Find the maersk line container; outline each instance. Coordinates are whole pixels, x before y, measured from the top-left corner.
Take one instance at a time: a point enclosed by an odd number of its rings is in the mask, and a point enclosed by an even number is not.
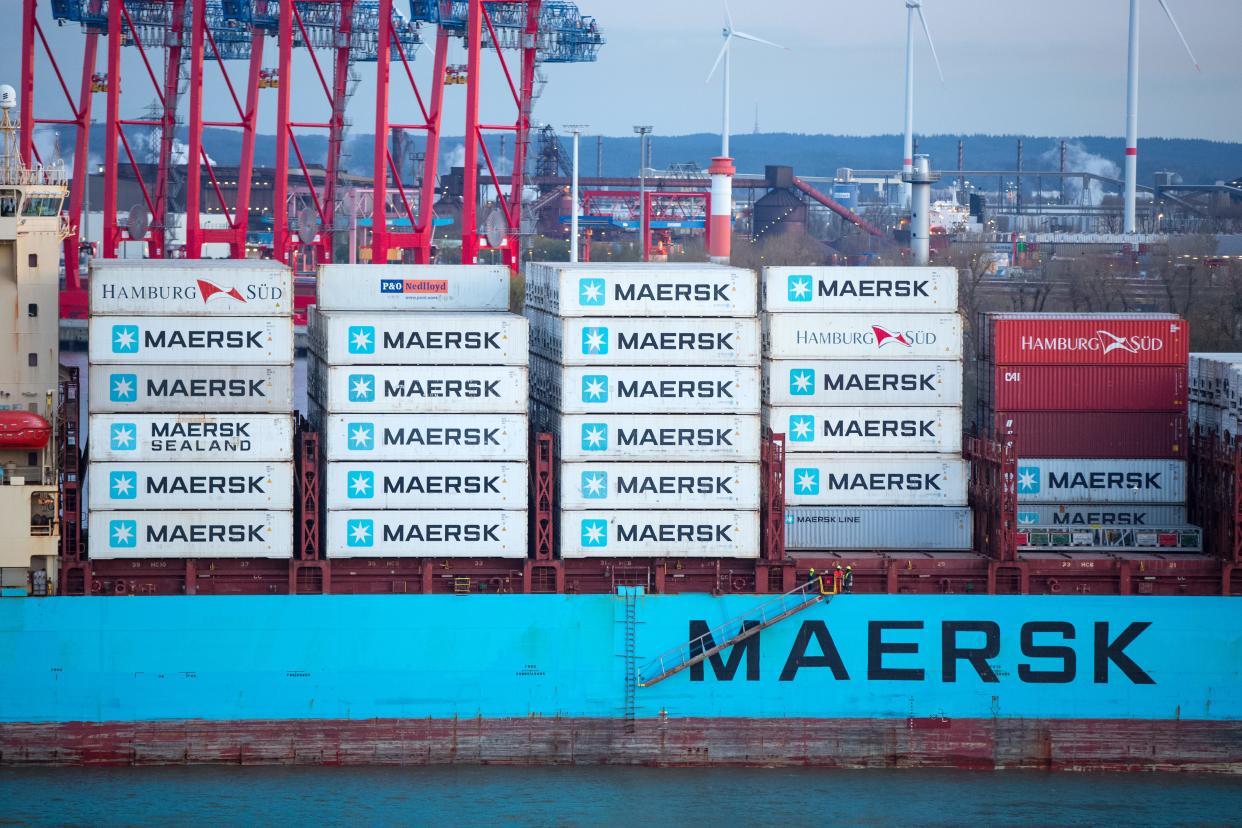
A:
[[[92,260],[89,284],[91,315],[219,316],[291,316],[293,312],[293,283],[290,268],[272,260],[157,260],[96,258]]]
[[[942,455],[808,454],[787,456],[786,461],[786,501],[787,505],[900,506],[965,506],[967,502],[967,480],[970,466],[959,456]]]
[[[945,453],[960,453],[962,442],[962,413],[959,407],[903,407],[899,408],[786,406],[764,408],[764,423],[772,432],[786,434],[786,451],[790,453],[810,452]]]
[[[221,510],[263,509],[281,511],[293,509],[293,462],[271,463],[242,462],[224,463],[177,462],[132,463],[119,462],[106,463],[91,461],[87,474],[90,510]]]
[[[416,265],[326,264],[320,266],[317,278],[317,306],[320,311],[507,311],[510,307],[510,271],[504,265]]]
[[[1072,458],[1184,459],[1187,454],[1187,419],[1184,413],[1154,412],[1024,411],[1020,412],[998,412],[993,416],[997,434],[1013,430],[1019,458],[1026,456]]]
[[[293,515],[291,511],[240,510],[232,511],[193,510],[183,511],[90,511],[88,519],[91,559],[213,558],[263,558],[290,559],[293,555]]]
[[[1188,363],[1189,328],[1185,320],[1171,314],[1080,314],[990,313],[983,316],[980,326],[979,356],[998,365],[1161,365],[1184,366]]]
[[[94,414],[89,417],[89,437],[91,462],[204,461],[283,462],[292,460],[294,427],[292,415],[264,414],[183,414]]]
[[[562,462],[579,461],[605,461],[729,462],[756,463],[760,461],[760,416],[753,415],[701,414],[690,418],[680,415],[561,415],[556,411],[536,428],[553,434]]]
[[[327,365],[526,365],[529,351],[527,319],[510,313],[354,313],[313,311],[308,316],[307,332],[310,349]]]
[[[894,312],[955,312],[958,308],[958,278],[956,269],[951,267],[765,267],[762,272],[764,309],[769,312],[840,312],[879,311]]]
[[[494,558],[527,558],[527,512],[520,510],[453,509],[449,510],[380,510],[328,511],[326,515],[326,553],[329,558],[375,557]]]
[[[763,365],[764,401],[773,406],[793,405],[839,406],[844,405],[888,406],[961,406],[963,366],[960,361],[905,360],[809,360],[765,360]]]
[[[567,365],[703,365],[756,366],[760,364],[759,324],[757,319],[725,318],[627,317],[560,318],[536,309],[527,309],[526,314],[531,322],[531,350],[547,359]]]
[[[789,506],[785,513],[785,546],[790,551],[883,550],[926,551],[965,551],[973,548],[972,511],[966,507],[837,506]]]
[[[375,509],[491,509],[526,510],[528,498],[528,470],[525,462],[329,462],[326,475],[326,508],[330,510]]]
[[[931,360],[952,361],[962,358],[962,320],[957,314],[906,314],[877,312],[864,314],[846,313],[769,313],[764,316],[764,356],[773,359],[833,359]]]
[[[292,412],[293,366],[137,365],[91,365],[88,370],[89,413],[197,413],[208,412],[231,413],[288,413]]]
[[[291,364],[294,358],[293,321],[291,317],[233,317],[196,315],[192,316],[124,316],[92,317],[89,322],[89,359],[92,364],[218,364],[227,365],[250,364]]]
[[[320,431],[325,458],[330,461],[503,461],[526,462],[529,444],[528,421],[526,414],[326,414],[312,405],[311,418]]]
[[[703,414],[730,413],[751,414],[759,412],[760,402],[759,368],[696,367],[678,366],[650,367],[565,367],[532,355],[530,368],[532,397],[565,413],[598,413]]]
[[[1181,505],[1159,504],[1104,504],[1094,505],[1072,504],[1033,504],[1027,503],[1018,508],[1017,523],[1022,526],[1092,527],[1129,526],[1155,528],[1181,526],[1188,523],[1186,507]]]
[[[585,463],[562,463],[560,467],[560,505],[562,509],[583,510],[596,508],[615,509],[690,509],[694,510],[731,509],[750,510],[760,508],[760,466],[756,463],[620,463],[589,462]]]
[[[313,359],[308,366],[307,395],[330,413],[523,413],[527,410],[528,392],[528,374],[525,366],[327,366]]]
[[[1113,411],[1182,412],[1186,410],[1188,396],[1187,369],[1185,365],[1079,365],[1075,366],[1033,365],[1017,366],[980,363],[979,395],[991,409],[1007,411],[1040,410],[1109,412]]]
[[[1186,499],[1186,463],[1178,460],[1092,459],[1056,459],[1019,456],[1017,472],[1017,495],[1021,510],[1027,503],[1068,504],[1183,504]]]
[[[526,264],[526,306],[564,317],[595,316],[754,317],[757,313],[757,274],[747,269],[717,265],[681,263],[531,263]]]
[[[559,516],[561,558],[627,558],[632,557],[757,558],[759,554],[759,511],[686,511],[664,510],[650,511],[604,510],[566,511]]]

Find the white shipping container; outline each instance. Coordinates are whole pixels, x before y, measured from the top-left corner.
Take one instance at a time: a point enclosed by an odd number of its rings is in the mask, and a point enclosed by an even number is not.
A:
[[[512,366],[326,366],[315,359],[308,366],[308,395],[329,413],[525,413],[528,403],[528,373],[526,367]]]
[[[560,507],[567,510],[606,509],[723,509],[756,510],[760,507],[760,468],[758,463],[562,463],[560,467]]]
[[[1186,499],[1185,462],[1169,460],[1095,459],[1047,459],[1019,457],[1017,473],[1017,493],[1019,503],[1090,503],[1111,504],[1134,503],[1144,504],[1161,503],[1182,504]]]
[[[528,322],[524,317],[507,313],[369,313],[313,312],[308,315],[307,333],[310,350],[328,365],[526,365],[529,351]]]
[[[91,559],[203,558],[265,558],[288,559],[293,557],[293,512],[252,510],[236,511],[92,511],[88,519]]]
[[[129,260],[96,258],[92,261],[89,281],[90,315],[291,316],[293,312],[293,287],[291,271],[285,265],[269,260]]]
[[[294,427],[292,415],[262,414],[239,415],[219,414],[96,414],[89,417],[89,449],[92,462],[195,461],[227,461],[280,462],[292,460]]]
[[[528,452],[528,423],[526,415],[504,414],[417,414],[321,415],[316,421],[321,434],[326,459],[330,461],[459,461],[464,460],[525,462]]]
[[[873,311],[906,312],[953,312],[957,310],[958,279],[956,269],[950,267],[765,267],[762,273],[765,310],[771,312],[847,312]]]
[[[700,462],[723,461],[754,463],[760,460],[760,419],[758,415],[697,415],[691,418],[679,415],[561,415],[557,412],[536,426],[537,430],[548,430],[555,436],[561,461],[635,461]]]
[[[839,455],[793,455],[786,459],[786,501],[788,505],[931,506],[966,506],[969,465],[959,457],[944,455],[907,455],[843,454]]]
[[[629,317],[560,318],[528,307],[526,314],[531,322],[531,350],[547,359],[567,365],[712,365],[745,366],[759,365],[759,324],[757,319],[727,318]]]
[[[1188,523],[1186,506],[1180,505],[1158,504],[1105,504],[1095,505],[1073,504],[1027,504],[1017,510],[1017,523],[1021,526],[1086,527],[1142,527],[1157,528],[1180,527]]]
[[[532,263],[526,265],[526,305],[562,316],[607,316],[752,317],[757,314],[757,286],[755,273],[747,269],[705,264],[597,263]]]
[[[525,558],[527,554],[527,512],[518,510],[474,510],[458,509],[432,511],[392,510],[328,511],[326,518],[326,554],[331,558],[370,557],[396,557]]]
[[[659,414],[758,413],[760,402],[759,368],[693,367],[565,367],[531,355],[531,393],[536,400],[565,413],[646,413]]]
[[[528,498],[528,476],[526,463],[445,462],[331,462],[327,464],[326,485],[326,508],[330,510],[377,509],[491,509],[526,510]]]
[[[808,314],[767,314],[764,318],[764,356],[774,359],[865,359],[906,360],[929,359],[954,361],[962,358],[962,320],[957,314],[876,313],[863,314],[832,313]]]
[[[292,462],[274,463],[235,462],[231,463],[161,462],[149,463],[103,463],[91,461],[87,471],[90,510],[118,510],[263,509],[280,511],[293,509],[293,466]]]
[[[763,364],[764,401],[773,406],[794,405],[835,406],[850,405],[879,406],[960,406],[962,402],[963,369],[960,361],[911,360],[907,361],[869,360],[765,360]]]
[[[794,452],[960,453],[962,441],[962,411],[955,407],[905,407],[901,408],[859,407],[792,407],[764,407],[764,423],[772,432],[786,434],[786,451]]]
[[[592,510],[560,512],[560,531],[561,557],[568,558],[689,557],[757,558],[759,553],[759,511],[644,511]]]
[[[91,365],[88,371],[88,397],[90,413],[194,413],[209,412],[232,413],[277,413],[288,414],[292,412],[293,366],[218,366],[152,365],[102,366]]]
[[[502,265],[416,265],[326,264],[319,267],[317,283],[317,307],[325,311],[396,311],[419,310],[442,311],[507,311],[510,307],[510,270]]]
[[[973,523],[971,510],[966,507],[836,506],[790,506],[785,511],[785,547],[791,551],[882,550],[928,551],[963,551],[973,549]]]
[[[250,364],[290,364],[294,358],[293,317],[157,316],[110,316],[91,318],[89,322],[89,357],[91,364],[216,364],[227,365]]]

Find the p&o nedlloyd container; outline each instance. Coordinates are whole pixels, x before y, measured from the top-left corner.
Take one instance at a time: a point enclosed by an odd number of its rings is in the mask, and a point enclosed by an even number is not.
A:
[[[87,475],[91,510],[161,510],[220,509],[243,510],[251,509],[288,510],[293,509],[293,466],[292,462],[274,463],[237,462],[233,463],[162,462],[134,463],[105,463],[94,461],[89,464]]]
[[[790,505],[850,505],[884,506],[889,505],[966,506],[968,465],[961,457],[945,455],[882,455],[871,454],[811,455],[790,455],[786,461],[786,502]]]
[[[293,517],[291,511],[234,510],[187,510],[163,511],[153,510],[99,511],[91,510],[88,520],[91,541],[90,556],[97,559],[188,558],[291,558],[293,554]]]
[[[195,366],[192,371],[180,365],[92,365],[89,369],[89,409],[92,415],[99,413],[194,413],[209,412],[232,413],[289,413],[292,409],[293,368],[291,364],[275,366]]]
[[[787,452],[836,452],[919,453],[926,452],[956,454],[961,448],[962,416],[960,408],[903,407],[899,408],[845,407],[768,407],[764,409],[765,423],[772,432],[785,434]]]
[[[291,415],[271,414],[100,414],[89,417],[89,441],[91,462],[200,461],[287,462],[293,458],[293,419]]]
[[[330,413],[397,413],[415,411],[422,413],[452,413],[467,410],[474,413],[522,413],[527,410],[528,380],[526,366],[327,366],[314,359],[308,369],[308,395]]]
[[[528,324],[526,318],[510,313],[407,313],[403,314],[327,312],[312,311],[307,328],[310,348],[327,365],[526,365],[528,358]]]
[[[562,462],[654,461],[665,462],[722,462],[756,463],[760,460],[760,415],[699,414],[690,419],[676,415],[638,415],[592,414],[553,416],[538,428],[549,428],[555,439]]]
[[[754,317],[757,312],[757,285],[755,272],[747,269],[714,265],[688,264],[628,264],[620,266],[603,263],[532,263],[526,265],[526,305],[565,317],[588,316],[637,317],[667,316],[690,317]]]
[[[952,313],[958,309],[958,278],[956,269],[949,267],[766,267],[764,271],[764,309],[769,312],[859,312],[863,311]]]
[[[529,440],[526,414],[382,414],[328,415],[312,407],[313,422],[317,422],[322,433],[325,458],[330,461],[501,461],[526,462]]]
[[[89,282],[91,315],[220,316],[290,316],[293,312],[293,288],[291,272],[286,266],[271,260],[150,260],[94,259]]]
[[[1017,495],[1021,510],[1028,503],[1052,503],[1149,504],[1158,503],[1183,504],[1186,498],[1185,462],[1176,460],[1092,459],[1060,459],[1020,457],[1017,472]]]
[[[1073,504],[1040,504],[1024,503],[1017,511],[1017,523],[1023,526],[1126,526],[1160,528],[1185,526],[1188,522],[1186,506],[1180,505],[1158,504],[1113,504],[1095,505]]]
[[[538,399],[553,403],[561,412],[570,414],[607,413],[695,414],[746,413],[758,411],[760,402],[759,368],[700,367],[690,366],[639,367],[631,366],[565,367],[533,356],[530,363],[532,392]]]
[[[293,322],[291,317],[233,317],[200,315],[192,317],[148,316],[95,316],[89,320],[89,357],[91,364],[154,364],[199,365],[280,364],[293,362],[294,352]]]
[[[526,511],[466,509],[449,510],[385,510],[327,511],[326,516],[326,534],[327,554],[333,558],[362,557],[390,557],[525,558],[527,553],[527,515]]]
[[[562,558],[619,557],[697,557],[756,558],[759,551],[759,511],[687,511],[595,510],[562,512],[560,519],[560,541]]]
[[[962,355],[962,321],[957,314],[870,313],[840,313],[768,314],[764,321],[764,354],[771,359],[866,359],[911,360],[915,359],[960,360]]]
[[[510,307],[510,273],[508,267],[497,265],[388,265],[326,264],[320,266],[317,278],[317,306],[319,311],[507,311]]]
[[[726,509],[751,509],[760,501],[760,475],[758,463],[634,463],[562,463],[561,468],[560,505],[566,510],[609,509],[656,509],[674,504],[680,509],[697,510]]]
[[[771,406],[802,405],[825,406],[942,406],[957,407],[961,405],[962,367],[960,362],[923,360],[894,361],[868,360],[766,360],[763,367],[764,399]]]
[[[789,506],[785,513],[785,547],[793,552],[815,550],[892,550],[964,551],[972,549],[973,537],[972,511],[965,507],[839,506]]]
[[[759,324],[757,319],[730,318],[622,317],[562,318],[529,308],[526,313],[531,322],[531,350],[544,358],[566,365],[696,365],[755,366],[760,365]]]
[[[326,508],[330,510],[383,509],[493,509],[520,510],[528,508],[527,464],[520,462],[332,462],[327,465]]]

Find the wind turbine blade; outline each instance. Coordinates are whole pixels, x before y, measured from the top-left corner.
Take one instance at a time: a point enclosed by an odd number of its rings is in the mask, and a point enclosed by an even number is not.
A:
[[[751,35],[741,32],[733,31],[732,36],[742,39],[781,49],[786,49],[788,48],[770,41]]]
[[[921,5],[915,7],[929,45],[938,74],[942,83],[944,78],[940,63],[935,48],[923,10]]]
[[[729,5],[728,0],[725,0],[724,5],[726,20],[727,27],[731,33],[733,29],[733,19],[732,19]]]
[[[704,83],[710,82],[716,71],[719,67],[724,57],[730,46],[730,42],[733,35],[731,34],[725,38],[721,49],[718,54]]]
[[[1184,35],[1165,0],[1158,0],[1159,4],[1165,13],[1182,43],[1196,70],[1201,71],[1200,66],[1193,53]]]

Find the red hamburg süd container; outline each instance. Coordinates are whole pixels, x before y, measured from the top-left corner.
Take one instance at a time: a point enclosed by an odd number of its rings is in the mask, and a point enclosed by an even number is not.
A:
[[[1018,457],[1104,459],[1184,459],[1186,455],[1186,414],[1131,412],[1109,413],[1087,412],[1029,412],[998,412],[995,416],[997,434],[1013,429]]]
[[[1186,321],[1168,314],[1116,314],[1090,315],[1068,314],[991,314],[986,317],[987,330],[983,332],[982,353],[988,360],[998,365],[1162,365],[1187,366],[1189,333]]]
[[[998,365],[990,368],[990,376],[980,383],[980,394],[990,409],[1006,411],[1081,411],[1104,412],[1114,411],[1183,412],[1187,410],[1187,369],[1186,365],[1174,366],[1099,365],[1079,366],[1032,365],[1022,366]]]

